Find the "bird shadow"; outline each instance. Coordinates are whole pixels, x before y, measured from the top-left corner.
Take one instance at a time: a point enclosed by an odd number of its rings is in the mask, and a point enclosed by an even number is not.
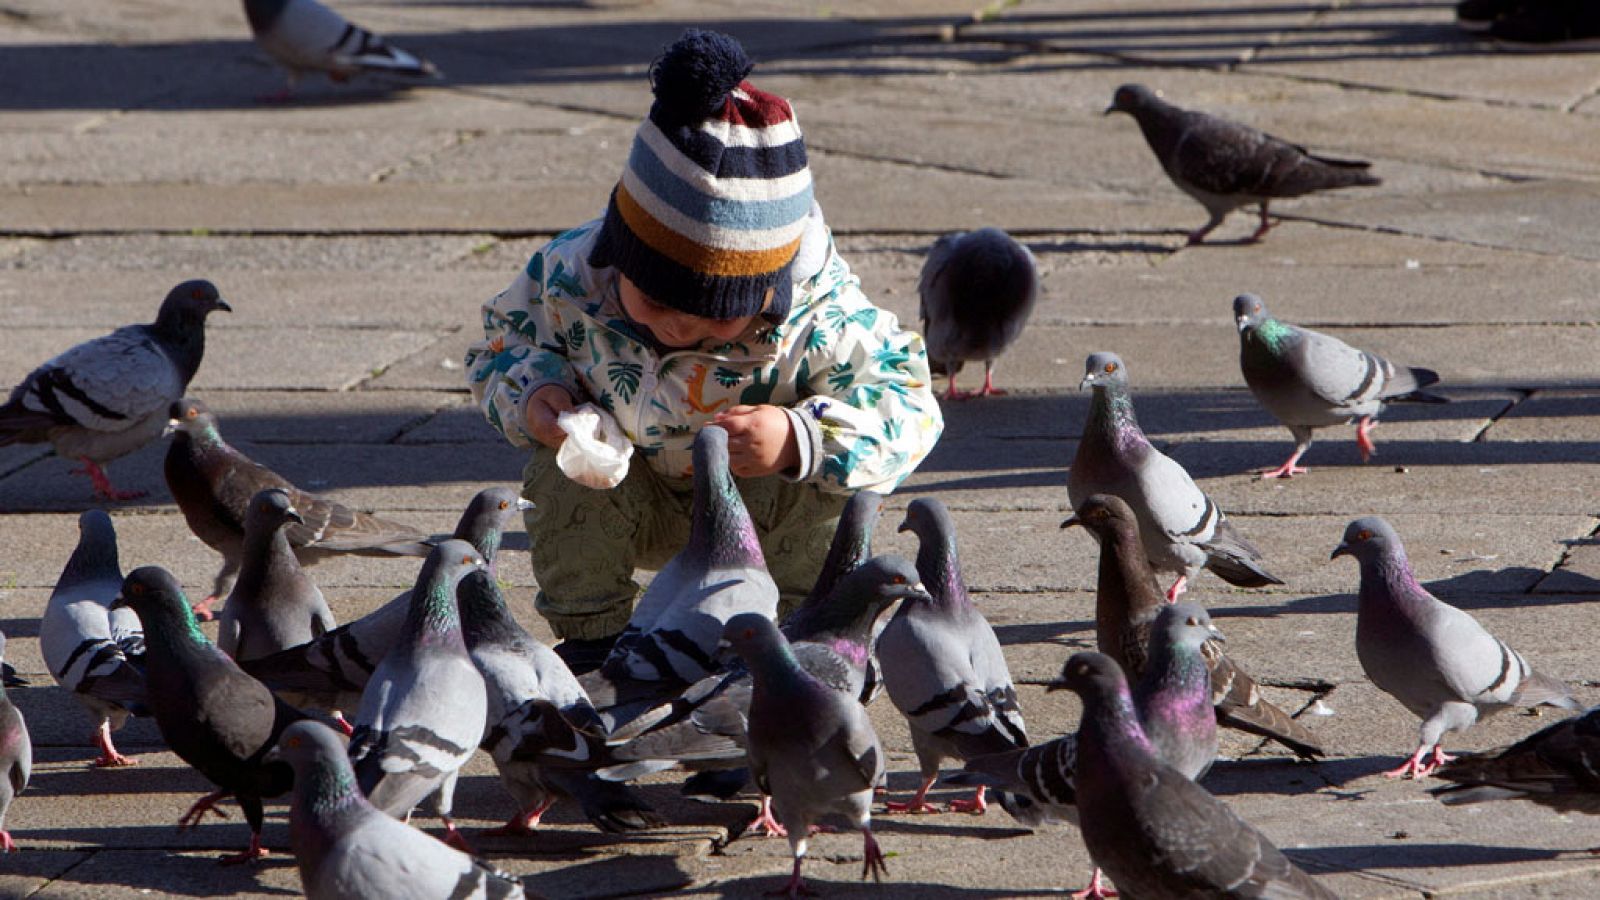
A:
[[[1334,873],[1394,869],[1442,868],[1466,865],[1478,866],[1555,860],[1571,855],[1572,851],[1451,843],[1422,843],[1399,839],[1387,844],[1342,845],[1285,849],[1285,854],[1295,861],[1317,871]]]

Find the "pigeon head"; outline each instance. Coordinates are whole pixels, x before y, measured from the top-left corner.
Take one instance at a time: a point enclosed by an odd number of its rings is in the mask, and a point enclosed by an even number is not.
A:
[[[1141,111],[1152,108],[1161,102],[1160,94],[1140,84],[1125,84],[1116,89],[1111,103],[1104,111],[1104,115],[1120,112],[1129,114],[1137,117]]]
[[[298,776],[310,766],[346,756],[346,745],[344,740],[329,727],[315,720],[307,718],[296,722],[284,729],[275,747],[267,754],[266,759],[285,762],[293,768]]]
[[[762,661],[769,660],[779,653],[788,652],[787,644],[773,620],[762,614],[749,612],[736,615],[729,619],[724,628],[722,640],[753,669]]]
[[[826,602],[841,578],[870,559],[872,534],[883,502],[883,495],[869,490],[861,490],[851,496],[842,512],[826,558],[806,602],[807,606]]]
[[[1129,696],[1129,691],[1125,674],[1119,665],[1108,656],[1097,652],[1086,651],[1074,654],[1066,661],[1058,679],[1047,685],[1047,691],[1070,690],[1079,695],[1088,704],[1092,698],[1110,698],[1118,695]]]
[[[1125,365],[1117,354],[1109,352],[1096,352],[1087,357],[1085,364],[1085,374],[1079,386],[1080,390],[1087,388],[1108,388],[1113,386],[1126,389],[1128,382]]]
[[[474,496],[460,518],[452,538],[468,541],[493,566],[504,533],[514,515],[534,506],[532,502],[521,497],[510,487],[498,486],[485,489]]]
[[[1124,537],[1138,534],[1137,516],[1129,505],[1119,497],[1109,494],[1096,494],[1088,497],[1072,516],[1063,521],[1061,528],[1067,528],[1076,525],[1082,526],[1103,541],[1117,537]]]
[[[713,565],[764,565],[765,561],[756,531],[729,467],[727,432],[721,427],[708,424],[700,429],[693,444],[693,470],[694,488],[689,546],[704,554]]]
[[[184,638],[207,645],[209,641],[201,630],[178,580],[169,571],[157,566],[145,566],[132,570],[125,579],[110,608],[132,607],[145,628],[147,643],[171,647],[173,642]]]
[[[1389,523],[1380,517],[1372,516],[1356,519],[1348,525],[1341,542],[1331,554],[1330,560],[1345,556],[1352,556],[1363,563],[1404,555],[1403,547],[1397,534]]]
[[[785,632],[797,638],[812,639],[829,633],[865,640],[879,620],[887,616],[902,602],[932,602],[933,598],[926,590],[916,568],[910,561],[895,555],[883,555],[867,561],[842,578],[826,601],[808,609],[803,616],[798,611],[791,621],[786,622]]]
[[[918,537],[917,569],[935,598],[944,602],[962,602],[968,599],[958,560],[954,523],[945,505],[936,498],[918,498],[909,504],[906,517],[898,528],[900,532],[910,531]]]
[[[420,570],[405,623],[404,633],[413,637],[426,634],[455,634],[459,632],[460,618],[456,600],[459,584],[470,571],[484,568],[486,564],[481,555],[467,542],[451,538],[433,548]]]
[[[363,797],[348,759],[345,741],[329,727],[313,719],[303,719],[285,727],[276,745],[264,756],[264,763],[288,766],[293,772],[294,791],[297,796],[296,806],[317,818],[362,803]],[[292,817],[291,830],[299,827]]]
[[[469,651],[482,644],[502,643],[514,639],[519,628],[511,617],[502,592],[493,575],[488,569],[474,569],[467,572],[456,587],[456,598],[464,638]]]
[[[201,279],[183,282],[172,288],[163,300],[155,325],[157,330],[176,333],[202,323],[210,313],[216,311],[231,312],[232,308],[221,296],[217,288],[209,281]]]
[[[1255,294],[1246,293],[1237,296],[1233,302],[1233,312],[1237,328],[1242,334],[1258,327],[1272,318],[1263,300]]]
[[[216,435],[216,418],[206,405],[197,398],[186,396],[173,403],[169,409],[169,419],[165,433],[181,432],[193,439],[209,435]]]
[[[1214,625],[1207,611],[1195,604],[1177,603],[1163,607],[1154,624],[1154,644],[1158,643],[1170,647],[1179,647],[1196,650],[1208,640],[1226,641],[1224,636]]]
[[[120,575],[117,540],[112,518],[105,511],[98,509],[89,509],[80,514],[78,524],[80,534],[79,541],[63,572],[61,582],[72,582],[72,575],[87,575],[100,572],[114,572]]]
[[[288,493],[280,488],[267,488],[253,496],[246,512],[246,523],[247,529],[259,528],[269,530],[276,530],[290,523],[304,523],[304,519],[294,507]]]

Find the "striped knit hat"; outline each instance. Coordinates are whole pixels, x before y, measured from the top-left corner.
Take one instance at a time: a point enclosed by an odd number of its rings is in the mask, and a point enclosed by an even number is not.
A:
[[[650,74],[655,102],[636,134],[622,178],[612,194],[590,261],[595,266],[614,266],[655,301],[696,316],[723,320],[765,313],[772,321],[786,317],[790,303],[790,268],[800,244],[812,202],[812,185],[802,136],[789,101],[758,90],[744,80],[753,67],[736,40],[720,33],[690,29],[652,64]]]

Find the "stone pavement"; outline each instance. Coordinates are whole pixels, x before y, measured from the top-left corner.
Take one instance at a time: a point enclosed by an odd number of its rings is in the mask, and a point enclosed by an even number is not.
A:
[[[1046,294],[1020,344],[998,368],[1011,397],[951,406],[942,445],[888,505],[880,546],[911,552],[892,527],[910,497],[935,493],[957,512],[968,579],[1005,643],[1033,733],[1040,739],[1075,728],[1074,700],[1042,689],[1069,652],[1091,646],[1094,555],[1084,534],[1059,532],[1065,471],[1087,404],[1074,390],[1087,352],[1114,348],[1129,362],[1144,428],[1230,512],[1288,587],[1243,593],[1205,575],[1197,586],[1239,658],[1286,708],[1304,710],[1335,756],[1312,766],[1231,734],[1207,784],[1343,897],[1589,897],[1600,895],[1600,828],[1524,804],[1445,809],[1415,785],[1376,777],[1415,742],[1415,721],[1364,681],[1353,652],[1355,565],[1326,562],[1348,518],[1374,512],[1392,517],[1428,584],[1594,702],[1595,593],[1600,592],[1600,381],[1596,380],[1600,295],[1600,66],[1583,50],[1530,53],[1470,43],[1453,29],[1449,2],[1229,0],[874,0],[343,2],[340,10],[438,62],[450,79],[416,91],[309,81],[296,104],[256,105],[280,80],[253,48],[236,0],[0,0],[0,385],[11,385],[50,354],[117,325],[148,319],[167,287],[189,276],[213,278],[237,312],[213,319],[210,350],[193,388],[219,411],[226,436],[298,481],[430,530],[445,530],[479,486],[517,479],[521,461],[468,407],[459,363],[482,301],[505,285],[540,240],[600,212],[648,99],[643,65],[687,24],[732,31],[760,63],[757,83],[794,99],[807,134],[821,202],[872,298],[914,321],[916,276],[928,244],[942,231],[993,224],[1018,232],[1040,257]],[[11,692],[33,728],[38,769],[8,821],[24,852],[0,859],[0,897],[293,895],[299,880],[286,853],[252,869],[219,869],[215,856],[247,840],[237,816],[180,834],[171,825],[206,784],[163,749],[149,722],[131,723],[119,743],[142,758],[135,770],[91,771],[86,718],[43,671],[36,620],[73,542],[88,486],[40,447],[0,448],[0,627],[31,687]],[[1377,433],[1381,456],[1360,466],[1349,429],[1329,430],[1308,456],[1312,474],[1287,483],[1253,481],[1251,469],[1279,462],[1291,443],[1242,390],[1229,305],[1243,290],[1261,293],[1280,315],[1443,374],[1452,406],[1395,409]],[[1331,153],[1372,158],[1385,186],[1280,205],[1285,221],[1261,246],[1241,245],[1250,217],[1235,216],[1207,247],[1182,247],[1204,212],[1164,181],[1129,120],[1099,116],[1118,83],[1158,86],[1179,102],[1235,116]],[[534,839],[481,841],[488,855],[547,897],[755,895],[788,872],[784,843],[741,836],[754,804],[690,804],[663,778],[646,788],[674,826],[621,839],[600,835],[562,807]],[[807,872],[830,896],[1007,897],[1053,894],[1082,885],[1089,861],[1074,831],[1023,832],[1000,813],[879,818],[893,880],[861,888],[856,838],[819,837]],[[119,483],[151,495],[114,511],[126,566],[160,562],[199,589],[218,564],[168,503],[156,445],[111,466]],[[314,570],[342,619],[360,614],[411,583],[408,563],[340,559]],[[480,754],[457,802],[470,831],[503,819],[511,808]],[[917,779],[903,722],[885,702],[872,711],[891,752],[892,788],[906,792]],[[1449,742],[1462,750],[1500,745],[1547,723],[1512,712]],[[533,628],[527,565],[503,566]],[[286,848],[281,805],[270,809],[268,846]]]

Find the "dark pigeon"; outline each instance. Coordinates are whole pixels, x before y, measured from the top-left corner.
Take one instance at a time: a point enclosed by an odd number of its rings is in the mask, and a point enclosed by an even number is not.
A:
[[[1020,335],[1037,301],[1040,288],[1035,259],[1027,249],[1002,230],[992,227],[942,236],[934,243],[919,278],[920,316],[932,373],[948,375],[949,385],[943,399],[954,400],[1006,393],[992,386],[993,363]],[[955,378],[967,361],[983,361],[985,370],[983,388],[974,392],[959,392]]]
[[[173,403],[182,397],[205,355],[205,319],[212,311],[232,311],[210,281],[196,280],[180,283],[166,295],[154,323],[125,326],[111,333],[75,346],[45,362],[12,390],[8,401],[0,407],[0,444],[50,442],[58,455],[80,461],[80,472],[91,478],[97,496],[112,502],[143,497],[143,492],[118,491],[100,466],[149,444],[161,435]]]
[[[1207,209],[1210,219],[1188,237],[1189,244],[1198,244],[1234,209],[1259,203],[1261,224],[1248,240],[1257,242],[1271,228],[1267,207],[1272,199],[1297,197],[1323,190],[1382,184],[1380,179],[1369,173],[1369,162],[1314,155],[1305,149],[1242,124],[1204,113],[1179,109],[1142,85],[1128,84],[1118,88],[1106,113],[1123,112],[1133,116],[1155,156],[1173,183]]]
[[[1600,814],[1600,723],[1600,709],[1590,709],[1587,713],[1557,722],[1506,748],[1461,757],[1436,769],[1434,776],[1455,783],[1430,791],[1444,803],[1453,805],[1513,799],[1523,799],[1565,813]]]
[[[243,560],[244,522],[250,499],[266,488],[283,489],[303,521],[289,526],[285,535],[301,565],[311,565],[327,556],[344,553],[368,556],[426,556],[430,549],[428,537],[411,528],[348,508],[329,497],[301,491],[277,473],[249,459],[222,439],[214,415],[198,400],[187,396],[171,406],[169,427],[174,433],[164,464],[167,485],[195,536],[224,556],[224,563],[207,598],[198,606],[197,613],[208,619],[210,604],[230,592]]]
[[[1353,348],[1335,338],[1274,319],[1259,296],[1244,293],[1234,299],[1233,310],[1240,337],[1242,374],[1255,397],[1295,438],[1294,452],[1281,467],[1261,472],[1264,478],[1292,477],[1308,470],[1295,464],[1310,447],[1315,429],[1358,419],[1357,442],[1364,463],[1376,450],[1369,435],[1384,404],[1395,401],[1443,403],[1448,399],[1421,390],[1439,381],[1439,374],[1429,369],[1399,366],[1373,354]]]
[[[219,788],[201,799],[178,821],[181,829],[198,824],[207,811],[221,814],[214,804],[231,794],[238,801],[253,835],[248,850],[222,859],[225,864],[260,859],[267,854],[261,844],[262,800],[283,794],[292,786],[292,772],[286,765],[263,760],[286,727],[306,716],[275,697],[264,685],[249,676],[205,637],[176,579],[164,569],[147,565],[128,574],[114,605],[132,607],[144,625],[147,647],[146,659],[147,703],[170,749]]]
[[[270,487],[252,498],[245,517],[242,562],[239,577],[220,616],[218,646],[237,661],[255,659],[314,640],[336,627],[333,615],[323,595],[296,558],[288,540],[288,528],[305,523],[284,490]]]

